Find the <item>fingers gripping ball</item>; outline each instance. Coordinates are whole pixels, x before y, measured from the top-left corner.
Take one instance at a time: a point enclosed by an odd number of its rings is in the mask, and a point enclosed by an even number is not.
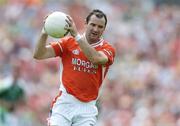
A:
[[[65,30],[65,25],[67,28],[68,24],[66,21],[67,19],[68,21],[67,16],[66,14],[62,12],[57,11],[52,13],[46,18],[45,22],[44,27],[45,32],[52,37],[57,38],[61,38],[65,36],[66,34],[67,36],[68,30]]]

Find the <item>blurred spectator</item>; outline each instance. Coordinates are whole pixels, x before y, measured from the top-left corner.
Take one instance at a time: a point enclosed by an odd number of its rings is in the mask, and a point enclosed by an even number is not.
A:
[[[4,111],[1,111],[1,117],[2,117],[0,121],[2,123],[0,123],[1,125],[5,125],[9,124],[8,119],[7,121],[7,116],[5,115],[5,111],[10,112],[14,112],[16,108],[19,104],[23,104],[25,96],[24,91],[21,87],[20,84],[21,83],[20,78],[20,67],[18,63],[16,63],[13,65],[12,72],[12,76],[9,76],[2,80],[1,80],[0,97],[0,108]]]

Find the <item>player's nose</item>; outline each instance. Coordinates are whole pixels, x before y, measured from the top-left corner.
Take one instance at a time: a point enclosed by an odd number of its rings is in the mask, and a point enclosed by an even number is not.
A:
[[[98,32],[98,27],[96,26],[94,26],[93,29],[94,32]]]

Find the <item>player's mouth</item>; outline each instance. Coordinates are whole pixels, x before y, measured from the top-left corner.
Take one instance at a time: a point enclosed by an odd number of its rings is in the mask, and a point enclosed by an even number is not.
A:
[[[93,37],[98,37],[98,33],[94,32],[91,33],[91,37],[95,38]]]

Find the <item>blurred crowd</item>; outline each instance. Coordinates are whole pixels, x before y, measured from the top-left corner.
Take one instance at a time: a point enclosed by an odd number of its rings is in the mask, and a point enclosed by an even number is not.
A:
[[[95,8],[101,9],[107,14],[108,20],[108,24],[103,37],[111,43],[116,48],[116,55],[115,62],[112,66],[102,87],[102,91],[98,103],[100,113],[97,126],[180,126],[180,10],[178,4],[157,4],[150,0],[59,0],[0,0],[0,53],[0,126],[42,126],[46,124],[46,117],[48,117],[49,110],[52,99],[57,95],[59,86],[59,59],[55,58],[39,61],[33,59],[33,51],[43,25],[44,16],[54,11],[62,11],[72,16],[80,32],[83,32],[83,28],[84,20],[89,11]],[[57,39],[52,38],[48,38],[49,41],[54,41]]]

